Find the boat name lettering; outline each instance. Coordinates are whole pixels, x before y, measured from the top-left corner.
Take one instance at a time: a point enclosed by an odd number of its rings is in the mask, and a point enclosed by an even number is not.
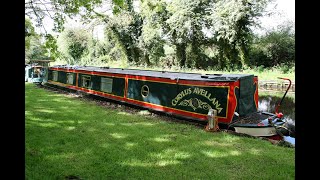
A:
[[[178,102],[186,96],[190,94],[196,94],[206,98],[208,100],[213,104],[215,108],[218,112],[219,113],[221,112],[223,108],[220,107],[221,105],[215,97],[210,97],[213,95],[206,90],[201,88],[197,88],[197,87],[192,90],[191,88],[186,89],[180,92],[172,101],[172,105],[175,106],[179,103]],[[180,102],[179,106],[181,104]]]
[[[176,105],[181,99],[187,95],[191,94],[192,92],[191,88],[187,88],[189,89],[186,89],[180,92],[172,101],[172,105],[175,106],[176,106]]]

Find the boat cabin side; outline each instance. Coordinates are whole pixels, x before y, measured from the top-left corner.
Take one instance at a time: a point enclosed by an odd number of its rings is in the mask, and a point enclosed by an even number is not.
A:
[[[227,124],[232,122],[235,112],[241,116],[257,111],[258,105],[258,77],[253,75],[224,75],[210,74],[204,75],[192,73],[163,72],[119,69],[115,68],[97,69],[92,69],[84,67],[72,68],[64,66],[58,66],[49,68],[48,77],[48,83],[96,95],[158,111],[164,112],[178,116],[197,120],[206,121],[209,109],[217,109],[217,114],[218,122]]]

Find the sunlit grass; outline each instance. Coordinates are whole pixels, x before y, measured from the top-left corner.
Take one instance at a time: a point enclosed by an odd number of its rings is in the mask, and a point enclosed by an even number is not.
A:
[[[189,124],[176,123],[151,117],[146,117],[146,113],[136,114],[121,113],[121,111],[98,106],[94,103],[37,88],[32,84],[26,83],[25,96],[25,157],[26,179],[64,179],[68,176],[74,176],[84,179],[276,179],[295,179],[295,149],[283,147],[273,145],[269,142],[257,139],[235,136],[224,132],[214,133],[206,132],[202,129]]]
[[[270,97],[270,96],[282,98],[284,95],[285,91],[259,91],[259,97]],[[286,96],[285,97],[295,100],[295,93],[293,92],[287,92]]]

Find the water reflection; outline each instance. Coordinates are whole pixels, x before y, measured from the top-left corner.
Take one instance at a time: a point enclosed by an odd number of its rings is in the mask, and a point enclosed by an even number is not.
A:
[[[286,141],[294,145],[295,145],[295,138],[288,136],[284,136],[284,141]]]
[[[276,107],[281,100],[283,96],[284,93],[282,92],[272,92],[274,93],[268,92],[270,93],[258,93],[260,94],[259,97],[258,110],[261,111],[269,112],[274,113]],[[294,94],[287,94],[283,101],[282,101],[281,105],[278,110],[278,111],[283,113],[284,114],[284,118],[289,122],[293,124],[295,124],[295,99]]]
[[[281,100],[284,94],[284,92],[259,92],[259,97],[258,110],[273,113],[275,113],[275,109]],[[284,115],[284,119],[288,122],[290,129],[291,130],[295,133],[295,97],[294,93],[288,93],[283,100],[278,110],[278,112],[282,112]],[[294,145],[295,145],[295,137],[286,136],[285,135],[284,140]]]

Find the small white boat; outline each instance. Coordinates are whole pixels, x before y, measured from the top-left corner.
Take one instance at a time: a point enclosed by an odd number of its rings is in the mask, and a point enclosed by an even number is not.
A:
[[[247,135],[256,136],[272,136],[277,135],[277,133],[275,127],[233,127],[235,128],[235,132],[240,133],[249,134]]]
[[[230,125],[229,127],[233,127],[237,133],[241,133],[259,137],[268,137],[272,136],[279,135],[284,127],[283,125],[284,125],[286,121],[282,119],[282,115],[278,116],[274,114],[266,112],[260,112],[253,114],[245,119],[240,120]]]
[[[279,136],[280,134],[281,138],[284,134],[289,134],[288,128],[284,126],[286,122],[283,118],[283,116],[282,112],[278,113],[278,110],[291,85],[291,80],[287,78],[278,78],[281,79],[287,80],[289,81],[289,85],[284,95],[281,100],[276,107],[275,112],[276,113],[262,112],[252,113],[243,117],[240,117],[238,113],[234,113],[239,119],[237,120],[233,123],[229,125],[229,127],[233,127],[237,133],[241,133],[246,134],[253,136],[270,137],[275,136]]]

